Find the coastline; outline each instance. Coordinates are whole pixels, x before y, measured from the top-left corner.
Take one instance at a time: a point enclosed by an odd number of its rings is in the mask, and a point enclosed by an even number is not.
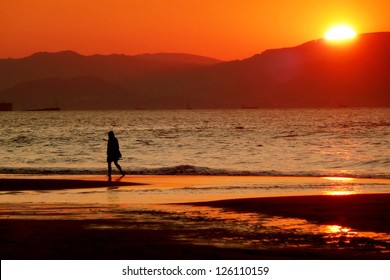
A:
[[[2,259],[362,259],[390,259],[390,193],[366,193],[346,195],[286,195],[276,196],[274,191],[267,197],[252,191],[239,195],[244,188],[218,192],[220,187],[247,184],[249,189],[254,184],[286,186],[293,184],[309,184],[329,181],[329,179],[301,177],[186,176],[128,176],[110,184],[104,176],[46,176],[0,175],[0,237],[2,249]],[[390,179],[353,179],[363,185],[373,183],[390,185]],[[322,232],[324,224],[334,228],[337,232]],[[211,184],[214,194],[203,194]],[[285,225],[292,221],[294,229]],[[193,193],[193,197],[188,196],[188,192]]]

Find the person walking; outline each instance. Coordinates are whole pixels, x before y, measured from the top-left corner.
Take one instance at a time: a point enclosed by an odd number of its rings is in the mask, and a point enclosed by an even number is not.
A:
[[[125,177],[125,173],[122,169],[118,162],[122,155],[119,148],[119,142],[115,135],[113,131],[109,131],[111,132],[108,132],[108,137],[109,137],[107,145],[107,153],[108,173],[108,180],[111,181],[111,177],[112,169],[111,165],[113,161],[120,172],[123,178],[124,175]]]

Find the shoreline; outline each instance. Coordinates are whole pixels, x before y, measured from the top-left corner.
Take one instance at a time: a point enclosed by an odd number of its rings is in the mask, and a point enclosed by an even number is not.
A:
[[[347,178],[361,180],[390,180],[390,175],[386,174],[364,174],[334,173],[320,173],[316,172],[310,173],[295,173],[267,172],[245,171],[216,169],[202,170],[202,167],[181,165],[169,167],[153,168],[142,170],[127,170],[126,175],[131,176],[193,176],[222,177],[258,177],[301,178]],[[87,177],[105,177],[107,172],[105,169],[95,171],[61,170],[36,170],[36,171],[21,169],[20,171],[12,169],[4,168],[0,170],[0,177],[6,177],[23,176],[28,177],[47,176],[66,177],[70,176]],[[117,172],[115,175],[120,175]]]
[[[390,178],[368,178],[316,176],[280,176],[258,175],[189,175],[185,174],[173,175],[142,175],[125,174],[127,176],[113,175],[113,180],[109,183],[106,175],[72,174],[0,174],[0,191],[12,190],[13,187],[25,190],[34,190],[42,188],[49,190],[61,189],[90,188],[94,185],[98,187],[106,187],[110,185],[116,186],[137,185],[149,185],[150,187],[161,186],[172,184],[175,186],[196,185],[213,184],[223,185],[230,181],[233,183],[240,182],[249,183],[282,183],[301,182],[305,183],[318,182],[333,182],[342,184],[351,182],[360,183],[367,183],[390,184]]]

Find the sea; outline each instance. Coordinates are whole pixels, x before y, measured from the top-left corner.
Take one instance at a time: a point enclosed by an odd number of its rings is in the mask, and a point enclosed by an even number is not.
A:
[[[17,191],[1,192],[0,219],[69,219],[103,221],[101,225],[93,225],[102,229],[112,228],[114,219],[123,219],[127,228],[149,230],[183,229],[171,239],[196,245],[246,249],[305,248],[309,250],[336,249],[344,258],[346,249],[363,254],[363,258],[383,258],[390,250],[390,233],[365,232],[339,224],[321,225],[297,218],[277,217],[260,213],[240,213],[219,207],[196,206],[192,202],[276,196],[315,195],[342,195],[364,193],[389,193],[390,164],[390,109],[339,109],[248,109],[226,110],[146,110],[112,111],[28,111],[0,112],[0,178],[26,177],[39,178],[63,178],[62,173],[69,178],[96,178],[107,174],[106,149],[109,131],[113,130],[119,140],[122,157],[120,164],[129,175],[121,179],[119,174],[112,178],[135,184],[146,177],[152,183],[148,185],[94,188]],[[220,176],[172,176],[160,177],[138,175],[224,175]],[[289,176],[306,176],[293,179]]]
[[[271,176],[332,176],[362,178],[390,178],[390,108],[337,108],[333,109],[276,109],[158,110],[92,111],[24,111],[0,112],[0,174],[107,174],[106,153],[107,133],[112,130],[118,138],[122,155],[120,163],[127,174],[170,175],[238,175]]]

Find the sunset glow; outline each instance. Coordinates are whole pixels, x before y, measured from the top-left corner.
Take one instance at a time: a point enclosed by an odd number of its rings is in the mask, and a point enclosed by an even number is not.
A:
[[[347,22],[361,33],[390,30],[390,22],[388,18],[390,2],[386,0],[370,1],[338,1],[334,0],[321,2],[304,0],[272,1],[226,1],[222,2],[205,0],[191,1],[173,0],[169,1],[153,0],[110,0],[95,1],[89,0],[74,1],[13,0],[0,3],[0,28],[1,39],[0,58],[22,57],[43,51],[56,52],[64,50],[72,50],[84,55],[103,54],[134,54],[164,52],[197,54],[225,60],[246,58],[268,49],[294,46],[312,40],[322,38],[326,29],[340,22]]]
[[[343,25],[341,26],[337,26],[333,27],[329,30],[327,32],[325,35],[325,39],[329,40],[330,41],[334,41],[347,40],[352,39],[356,37],[356,33],[352,28],[348,26]]]

